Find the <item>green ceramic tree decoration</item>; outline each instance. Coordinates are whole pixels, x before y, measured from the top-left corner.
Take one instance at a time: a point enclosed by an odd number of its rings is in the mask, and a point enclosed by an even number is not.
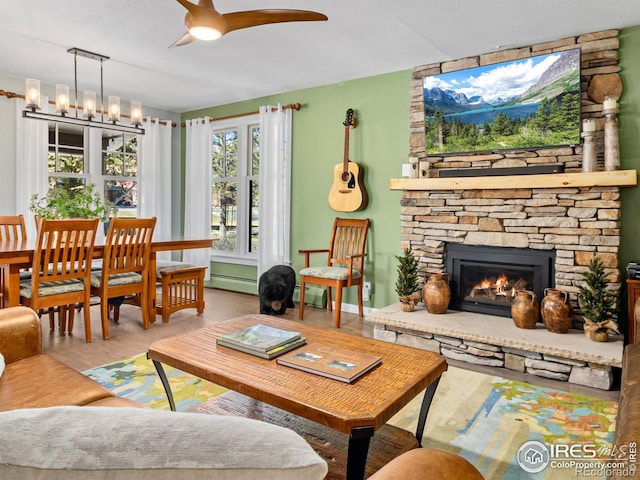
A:
[[[406,247],[403,251],[403,255],[395,257],[399,261],[397,269],[398,275],[395,286],[395,290],[399,297],[401,304],[401,308],[405,311],[412,311],[421,298],[418,281],[418,262],[410,248]]]
[[[585,334],[591,339],[595,341],[608,341],[608,329],[619,334],[618,326],[613,319],[616,314],[617,297],[612,292],[608,290],[608,278],[602,260],[594,254],[591,260],[587,271],[584,275],[585,279],[585,283],[579,287],[578,302],[584,316],[585,322],[584,326]]]

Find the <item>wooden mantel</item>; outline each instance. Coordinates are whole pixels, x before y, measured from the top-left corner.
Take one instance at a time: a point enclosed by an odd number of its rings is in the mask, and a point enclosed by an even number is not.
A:
[[[435,178],[412,178],[390,179],[390,190],[461,190],[536,188],[555,188],[607,186],[632,187],[637,186],[637,170],[617,170],[613,171],[583,172],[544,174],[497,176],[459,177]]]

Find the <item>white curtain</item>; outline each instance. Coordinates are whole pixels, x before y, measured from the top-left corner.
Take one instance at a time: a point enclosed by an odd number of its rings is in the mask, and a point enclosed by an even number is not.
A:
[[[171,237],[171,142],[172,128],[170,120],[161,123],[159,119],[152,119],[148,116],[145,123],[145,134],[138,136],[140,142],[138,155],[139,165],[137,191],[138,189],[138,214],[139,218],[157,217],[154,236],[158,239]],[[171,259],[171,252],[158,252],[158,259]]]
[[[188,238],[211,238],[211,168],[212,146],[212,128],[209,116],[203,119],[195,119],[186,121],[186,142],[185,193],[184,235]],[[183,259],[187,263],[207,267],[205,278],[209,277],[210,257],[210,249],[184,250]]]
[[[29,209],[30,202],[33,195],[44,196],[48,190],[48,122],[40,120],[22,118],[22,112],[24,108],[24,100],[16,98],[16,213],[24,215],[27,228],[27,238],[36,238],[36,232],[34,215]],[[41,112],[48,113],[48,97],[42,96],[41,101],[42,108]]]
[[[291,109],[285,109],[279,104],[277,108],[270,106],[262,106],[259,111],[260,125],[260,165],[259,186],[260,190],[259,213],[260,223],[257,278],[264,272],[273,266],[283,264],[290,265],[290,213],[291,165],[292,114]]]

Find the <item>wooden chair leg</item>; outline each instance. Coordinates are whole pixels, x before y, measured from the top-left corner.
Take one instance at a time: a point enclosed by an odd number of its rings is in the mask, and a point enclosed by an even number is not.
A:
[[[363,285],[361,284],[357,286],[358,294],[358,301],[359,317],[363,318],[364,317],[363,308]]]
[[[343,288],[341,287],[336,287],[336,301],[334,319],[334,325],[336,328],[340,328],[341,312],[342,292]]]
[[[77,305],[73,304],[68,306],[68,311],[67,330],[69,334],[71,334],[73,330],[74,324],[74,319],[76,306]]]
[[[50,326],[50,331],[55,331],[55,311],[53,308],[49,308],[48,311],[49,320]]]
[[[301,281],[300,289],[299,308],[299,320],[303,320],[304,313],[305,299],[305,289],[306,289],[304,281]]]
[[[65,334],[67,329],[67,307],[66,305],[62,305],[58,307],[58,325],[60,334]]]
[[[84,319],[85,339],[87,343],[91,343],[92,341],[91,319],[90,306],[89,302],[82,305],[83,309]]]
[[[142,288],[142,292],[140,295],[140,299],[142,314],[142,323],[145,330],[149,328],[150,324],[150,297],[148,294],[148,286],[146,285]]]
[[[327,307],[329,311],[332,311],[333,309],[332,294],[332,290],[330,286],[328,286],[326,287],[327,295]]]
[[[101,317],[102,331],[103,339],[106,340],[109,338],[108,310],[109,306],[107,298],[101,298],[100,307],[101,313]]]

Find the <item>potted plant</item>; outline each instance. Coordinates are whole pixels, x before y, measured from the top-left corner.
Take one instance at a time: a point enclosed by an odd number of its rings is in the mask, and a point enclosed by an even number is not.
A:
[[[72,188],[58,185],[48,191],[46,195],[39,197],[36,193],[31,197],[30,210],[41,218],[53,219],[70,218],[98,218],[104,222],[108,222],[110,218],[117,212],[117,208],[107,201],[103,200],[97,192],[93,184],[81,185]]]
[[[591,260],[587,271],[584,275],[585,279],[585,283],[579,287],[578,302],[584,316],[585,323],[584,328],[585,333],[591,340],[603,342],[608,341],[608,331],[610,330],[619,334],[618,325],[614,320],[617,301],[617,297],[607,289],[608,283],[608,279],[601,259],[594,254]]]
[[[396,256],[398,263],[397,271],[398,275],[395,286],[395,290],[399,297],[401,304],[401,310],[410,312],[414,310],[415,306],[421,299],[421,295],[418,282],[418,261],[413,254],[410,248],[406,247],[401,256]]]

